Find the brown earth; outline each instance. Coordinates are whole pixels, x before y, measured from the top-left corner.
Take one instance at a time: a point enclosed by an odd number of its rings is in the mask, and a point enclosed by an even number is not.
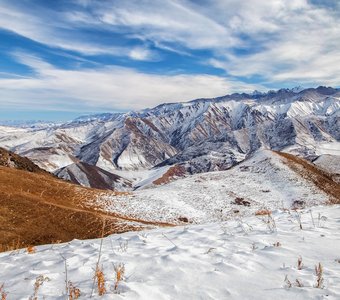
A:
[[[313,164],[303,159],[293,155],[286,153],[274,151],[277,154],[285,158],[288,166],[294,171],[307,180],[311,181],[313,183],[320,189],[330,196],[330,202],[333,204],[340,204],[340,184],[334,181],[331,175],[317,167]]]
[[[172,181],[177,177],[184,177],[186,173],[186,171],[184,167],[179,165],[177,165],[170,167],[162,176],[154,181],[153,180],[153,184],[158,185],[166,184]]]
[[[35,173],[8,167],[0,167],[0,251],[4,251],[35,245],[69,241],[73,239],[85,239],[101,237],[103,233],[102,226],[105,222],[105,230],[104,235],[123,232],[157,226],[165,226],[169,224],[146,222],[125,217],[119,215],[96,211],[97,208],[84,204],[105,193],[113,196],[118,192],[104,192],[99,190],[82,187],[59,179],[48,173],[39,171]]]
[[[44,171],[30,160],[28,158],[20,156],[3,148],[0,147],[0,166],[2,166],[19,169],[20,170],[25,170],[30,172],[41,173],[49,173],[45,171]]]

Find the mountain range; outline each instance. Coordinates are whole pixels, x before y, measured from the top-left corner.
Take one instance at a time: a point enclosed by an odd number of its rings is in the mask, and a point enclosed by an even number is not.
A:
[[[124,113],[107,113],[81,117],[63,124],[16,127],[0,126],[0,146],[30,159],[40,167],[66,179],[88,186],[123,190],[142,187],[140,183],[157,174],[161,177],[171,168],[178,166],[187,174],[226,170],[238,164],[260,149],[266,149],[290,153],[312,161],[319,161],[320,166],[330,170],[328,161],[333,159],[337,160],[340,154],[340,89],[321,86],[317,88],[301,89],[284,89],[263,93],[255,92],[251,94],[239,93],[208,99],[198,99],[188,102],[162,104],[154,108]],[[337,177],[338,169],[331,172]]]

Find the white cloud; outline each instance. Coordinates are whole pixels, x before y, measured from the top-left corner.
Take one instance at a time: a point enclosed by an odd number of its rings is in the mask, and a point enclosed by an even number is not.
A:
[[[148,61],[158,61],[160,58],[159,54],[146,48],[138,47],[132,48],[129,52],[128,56],[133,59],[135,60]]]
[[[250,5],[243,5],[236,15],[230,20],[229,24],[233,30],[246,34],[250,36],[249,45],[245,45],[248,54],[241,54],[228,52],[220,52],[219,58],[211,58],[209,61],[213,66],[224,69],[232,76],[243,77],[261,76],[264,80],[263,84],[268,83],[279,85],[283,83],[298,82],[302,84],[320,84],[339,85],[340,79],[340,72],[338,67],[340,59],[340,29],[339,16],[340,10],[333,10],[324,6],[316,6],[305,0],[291,1],[278,0],[272,1],[253,0]],[[234,8],[241,6],[235,3]],[[221,5],[227,2],[221,1]]]
[[[108,24],[118,28],[122,26],[127,27],[148,39],[158,43],[166,42],[169,43],[179,43],[191,49],[226,48],[238,44],[238,39],[232,36],[230,31],[224,26],[215,21],[214,19],[197,12],[195,8],[190,6],[184,1],[173,1],[122,1],[106,2],[95,9],[96,13],[104,24]]]
[[[35,109],[39,108],[43,105],[46,110],[55,108],[68,110],[77,109],[81,105],[82,109],[95,110],[109,109],[130,110],[141,109],[154,106],[164,102],[172,102],[185,101],[202,97],[214,97],[237,91],[250,91],[262,87],[251,85],[246,85],[241,82],[226,78],[208,75],[161,75],[141,73],[133,69],[109,66],[104,68],[75,70],[65,70],[56,68],[36,57],[22,53],[16,53],[15,57],[22,63],[34,69],[36,76],[27,78],[20,78],[0,79],[0,97],[2,101],[2,107],[15,107]]]
[[[292,81],[314,84],[335,84],[340,81],[340,77],[337,66],[340,54],[340,6],[315,5],[323,1],[293,0],[254,0],[250,1],[228,0],[209,0],[202,2],[185,0],[179,1],[174,0],[162,1],[120,1],[104,2],[92,8],[96,15],[105,25],[110,25],[111,30],[118,30],[123,27],[144,39],[153,41],[158,46],[170,44],[173,48],[177,43],[177,49],[210,49],[213,54],[210,59],[214,66],[224,68],[231,76],[242,77],[260,76],[265,82],[278,85]],[[240,54],[240,50],[235,52],[235,47],[248,54]]]
[[[24,10],[4,2],[0,4],[0,29],[4,29],[25,37],[32,40],[52,47],[76,52],[87,55],[97,55],[106,54],[116,56],[126,56],[132,59],[143,60],[154,60],[158,54],[154,51],[144,48],[143,54],[140,47],[126,47],[110,45],[104,45],[99,42],[92,42],[78,30],[77,30],[77,24],[87,23],[92,22],[92,26],[99,23],[89,16],[80,12],[69,12],[63,13],[43,8],[37,8],[37,12]],[[140,52],[140,56],[135,54]]]
[[[340,53],[340,5],[326,6],[322,0],[254,0],[250,1],[230,0],[208,0],[204,1],[174,0],[130,0],[98,1],[78,0],[74,2],[80,5],[77,10],[58,12],[41,8],[35,13],[22,9],[18,2],[3,1],[0,7],[0,27],[47,45],[89,55],[96,54],[109,54],[128,57],[135,60],[157,61],[163,58],[157,51],[150,50],[147,45],[151,43],[160,49],[166,49],[182,55],[193,55],[192,50],[210,49],[211,54],[196,56],[198,64],[207,63],[225,70],[230,77],[237,78],[231,86],[247,86],[240,84],[241,78],[260,78],[264,84],[277,85],[293,83],[339,85],[340,79],[339,69]],[[102,30],[108,33],[123,33],[126,37],[139,39],[142,45],[132,48],[118,46],[113,43],[108,46],[100,41],[92,42],[85,39],[81,31],[88,28]],[[230,88],[230,78],[226,80],[216,76],[198,75],[187,75],[189,79],[197,85],[199,76],[208,80],[216,79],[218,83],[196,90],[204,94],[194,93],[188,85],[188,95],[203,96],[206,91],[214,95],[223,94],[219,84],[222,80]],[[113,78],[118,81],[114,74],[120,73],[125,79],[123,84],[127,84],[128,77],[123,69],[109,67],[100,69],[76,71],[64,75],[80,75],[85,79],[85,71],[94,77],[104,73],[106,78]],[[166,80],[172,82],[175,77],[170,76],[166,77],[147,75],[131,70],[131,81],[141,76],[149,85],[150,79],[166,89],[166,95],[176,95],[171,89],[167,89]],[[121,93],[110,89],[111,97],[119,98]],[[181,100],[185,91],[183,87],[177,95]],[[145,94],[145,98],[154,99],[154,95]],[[52,67],[52,71],[60,74],[61,70]],[[171,97],[163,100],[176,100]],[[105,97],[110,93],[106,92]]]

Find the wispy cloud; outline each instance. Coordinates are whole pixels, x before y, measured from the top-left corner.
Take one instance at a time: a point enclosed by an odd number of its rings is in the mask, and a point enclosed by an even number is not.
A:
[[[8,1],[4,0],[0,5],[0,29],[10,31],[27,38],[50,47],[71,51],[86,55],[103,55],[124,56],[138,60],[155,60],[158,56],[157,52],[144,48],[142,54],[141,47],[125,47],[112,44],[104,44],[100,42],[90,42],[91,38],[82,31],[77,29],[85,22],[94,25],[101,25],[103,24],[90,17],[86,18],[86,14],[79,12],[75,12],[71,14],[68,12],[58,12],[45,7],[33,7],[31,8],[23,7],[12,1]]]
[[[20,78],[0,79],[0,95],[3,107],[15,107],[26,108],[34,106],[40,107],[43,102],[46,109],[50,109],[63,107],[68,110],[79,109],[79,105],[88,110],[111,109],[127,110],[142,109],[146,107],[151,107],[163,102],[172,102],[185,101],[201,97],[211,97],[241,90],[250,91],[258,87],[230,79],[209,75],[160,75],[143,73],[134,69],[112,66],[94,69],[70,70],[59,69],[34,56],[23,53],[16,53],[15,57],[19,61],[33,69],[35,75],[29,78]]]
[[[241,56],[233,53],[222,54],[220,59],[211,58],[210,62],[215,66],[227,70],[230,75],[243,77],[256,76],[262,76],[268,82],[280,84],[280,83],[296,81],[309,84],[323,84],[338,85],[340,77],[338,65],[340,60],[340,30],[339,15],[340,11],[325,7],[316,6],[304,0],[298,1],[257,1],[256,10],[244,8],[237,18],[238,26],[245,33],[251,35],[251,43],[255,45],[261,44],[260,51],[250,51],[245,55]],[[266,24],[265,28],[261,27]]]
[[[15,60],[31,68],[35,75],[29,78],[20,78],[18,73],[8,77],[2,72],[0,83],[0,101],[15,105],[42,101],[51,107],[61,103],[66,107],[75,107],[82,102],[87,107],[131,109],[155,105],[163,101],[180,101],[200,97],[217,96],[231,92],[299,84],[308,85],[324,84],[339,86],[340,80],[340,6],[339,1],[303,0],[254,0],[250,1],[230,0],[208,0],[204,1],[184,0],[119,0],[95,1],[85,0],[61,1],[57,9],[53,9],[43,1],[32,1],[31,6],[25,1],[0,0],[0,29],[10,31],[46,46],[49,51],[61,52],[68,59],[78,63],[66,70],[62,65],[41,55],[29,55],[27,50],[15,54]],[[100,55],[118,57],[116,61],[107,61],[103,58],[95,58]]]
[[[144,39],[153,41],[157,45],[169,45],[178,49],[209,49],[213,52],[210,60],[213,66],[225,69],[230,76],[244,77],[261,76],[263,83],[280,84],[295,81],[308,84],[339,84],[340,78],[338,65],[340,57],[340,6],[338,1],[329,1],[328,5],[322,1],[297,0],[293,1],[281,0],[269,1],[259,0],[247,1],[229,0],[225,1],[211,0],[205,3],[193,1],[175,1],[109,1],[92,7],[94,15],[104,23],[111,26],[111,30],[116,30],[123,27]]]

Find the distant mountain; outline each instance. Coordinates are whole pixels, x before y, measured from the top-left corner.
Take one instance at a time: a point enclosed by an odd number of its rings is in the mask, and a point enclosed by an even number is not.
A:
[[[0,126],[18,127],[21,128],[36,128],[49,127],[56,126],[58,123],[48,121],[36,120],[0,120]]]
[[[323,154],[340,155],[340,90],[329,87],[319,87],[306,89],[283,89],[266,93],[238,93],[210,99],[198,99],[188,102],[163,104],[153,108],[134,112],[109,114],[109,113],[83,117],[54,127],[36,128],[16,128],[0,127],[0,146],[30,158],[42,168],[52,171],[71,165],[80,161],[113,173],[120,171],[146,170],[163,166],[180,165],[189,173],[228,169],[251,155],[259,149],[269,149],[291,153],[312,160]]]
[[[82,162],[77,162],[62,168],[54,172],[55,175],[66,180],[68,180],[74,183],[89,187],[101,189],[117,190],[122,191],[131,189],[132,185],[130,181],[119,176],[108,172],[96,166],[90,165],[86,163]]]

